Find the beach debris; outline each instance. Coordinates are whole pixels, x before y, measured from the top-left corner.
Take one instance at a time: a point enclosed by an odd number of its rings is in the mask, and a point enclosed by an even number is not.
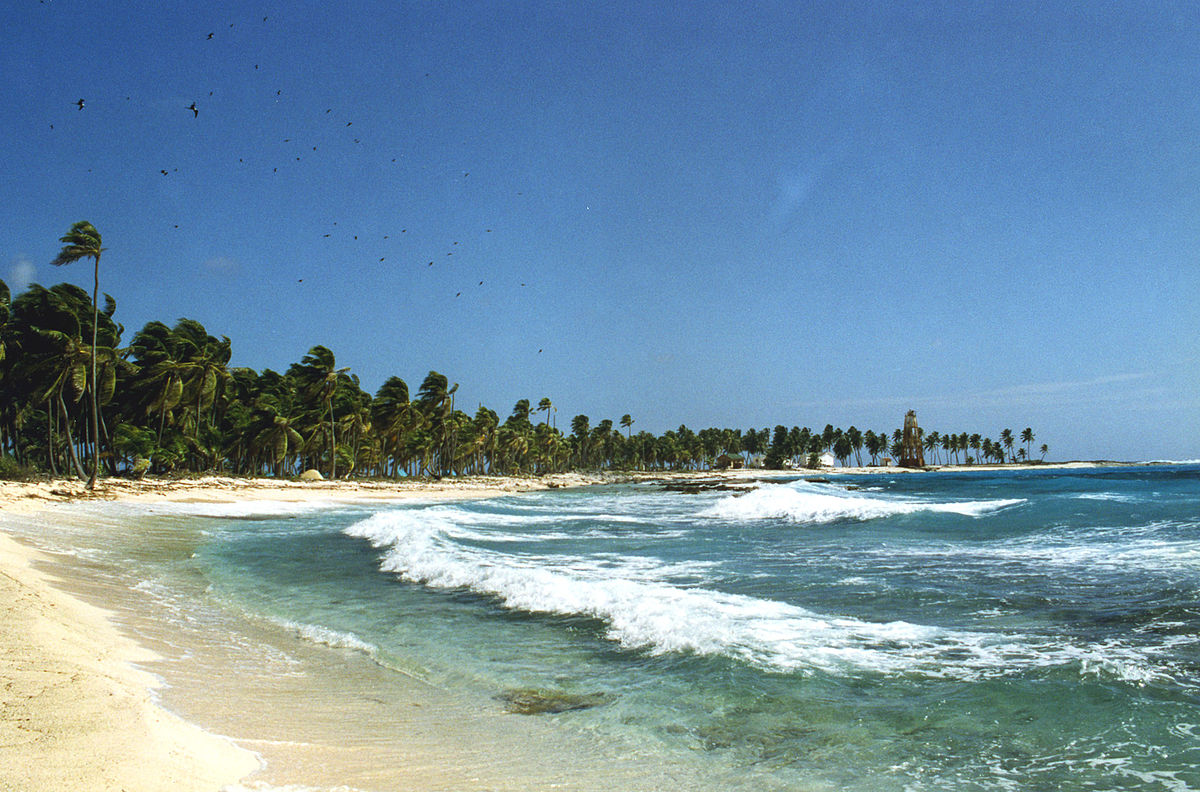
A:
[[[554,714],[591,708],[609,703],[613,699],[610,695],[602,693],[574,694],[558,691],[531,689],[515,689],[501,694],[496,698],[505,703],[505,711],[511,714],[531,715]]]

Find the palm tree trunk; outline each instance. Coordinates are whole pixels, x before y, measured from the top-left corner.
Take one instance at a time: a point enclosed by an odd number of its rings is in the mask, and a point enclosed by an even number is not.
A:
[[[58,402],[65,432],[67,437],[67,446],[69,458],[75,468],[79,478],[84,479],[88,477],[81,464],[76,453],[73,439],[70,427],[70,420],[60,392],[58,396]]]
[[[330,419],[330,432],[331,468],[330,480],[336,480],[336,456],[335,425],[334,423],[335,419],[332,404],[332,395],[327,400]]]
[[[48,398],[46,404],[47,426],[47,453],[48,465],[53,476],[58,477],[58,473],[55,455],[54,443],[55,439],[54,420],[54,411]]]
[[[91,397],[92,441],[93,453],[91,474],[86,487],[90,490],[94,488],[99,469],[99,423],[97,358],[96,353],[98,325],[98,271],[100,257],[98,251],[94,257],[93,321],[93,327],[91,351]]]

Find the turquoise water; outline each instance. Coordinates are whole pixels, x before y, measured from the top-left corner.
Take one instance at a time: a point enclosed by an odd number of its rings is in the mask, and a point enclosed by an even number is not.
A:
[[[746,491],[669,492],[649,483],[527,494],[485,501],[314,508],[276,504],[221,507],[183,504],[154,518],[202,527],[188,566],[223,606],[274,622],[335,653],[354,653],[445,690],[463,690],[501,712],[516,699],[574,707],[565,711],[503,717],[534,718],[616,750],[632,744],[659,766],[683,768],[714,790],[1200,790],[1200,466],[1177,465],[1079,470],[844,477],[823,484],[799,480],[749,485]]]

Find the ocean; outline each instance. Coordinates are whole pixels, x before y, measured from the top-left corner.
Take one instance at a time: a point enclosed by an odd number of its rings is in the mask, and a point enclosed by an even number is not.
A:
[[[264,754],[268,769],[245,789],[587,789],[668,790],[1200,790],[1200,465],[785,478],[679,491],[648,483],[528,493],[488,500],[373,504],[86,504],[57,511],[54,524],[26,526],[27,536],[85,572],[124,627],[158,650],[167,706]]]

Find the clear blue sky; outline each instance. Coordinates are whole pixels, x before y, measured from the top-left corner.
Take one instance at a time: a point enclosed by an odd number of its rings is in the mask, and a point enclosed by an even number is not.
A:
[[[391,374],[416,387],[431,368],[460,383],[459,407],[487,404],[505,417],[517,399],[551,397],[562,427],[577,413],[615,420],[628,411],[641,429],[802,425],[895,429],[911,407],[926,428],[990,434],[1032,426],[1052,458],[1200,458],[1200,5],[1193,3],[832,3],[242,2],[182,3],[19,0],[0,29],[0,275],[11,287],[68,280],[90,288],[90,268],[49,266],[70,223],[89,219],[104,236],[101,288],[116,298],[127,341],[146,321],[191,317],[233,340],[233,364],[281,370],[322,343],[373,392]]]

